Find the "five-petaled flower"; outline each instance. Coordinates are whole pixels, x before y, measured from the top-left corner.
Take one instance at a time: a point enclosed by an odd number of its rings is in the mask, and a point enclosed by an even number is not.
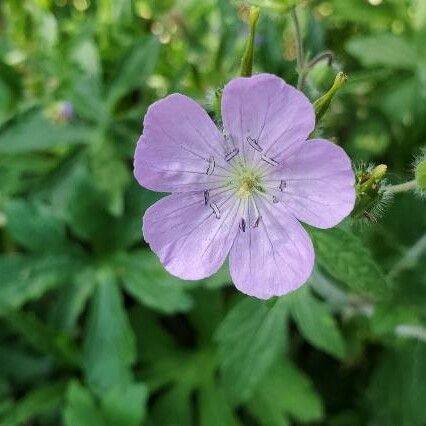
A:
[[[208,115],[196,102],[181,94],[173,94],[151,105],[144,119],[144,131],[137,145],[134,162],[135,177],[142,186],[152,190],[170,193],[148,209],[143,220],[143,235],[166,269],[175,276],[189,280],[202,279],[216,272],[228,256],[231,276],[236,287],[244,293],[263,299],[288,293],[300,287],[311,275],[314,263],[314,249],[309,236],[299,221],[320,228],[334,227],[352,211],[355,202],[354,175],[349,158],[342,148],[328,141],[320,139],[306,140],[315,127],[315,113],[312,105],[302,93],[275,76],[268,74],[260,74],[249,78],[235,78],[224,87],[222,98],[223,133],[219,131]]]

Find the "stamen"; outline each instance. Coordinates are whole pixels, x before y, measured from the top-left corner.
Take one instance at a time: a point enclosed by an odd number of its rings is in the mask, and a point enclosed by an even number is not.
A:
[[[212,175],[213,172],[215,168],[215,161],[213,156],[211,155],[208,160],[209,164],[206,173],[208,175]]]
[[[220,219],[221,215],[220,211],[217,205],[213,202],[211,204],[210,202],[210,207],[211,207],[215,215],[216,219]]]
[[[280,163],[275,160],[263,154],[261,157],[261,161],[262,160],[269,164],[273,166],[278,166],[279,164]]]
[[[274,204],[275,204],[279,203],[279,199],[274,195],[273,194],[272,200]]]
[[[254,223],[253,222],[252,228],[257,228],[259,225],[261,218],[261,216],[258,216]]]
[[[287,185],[286,181],[282,180],[281,181],[279,187],[279,189],[282,193],[283,191],[287,186]]]
[[[204,204],[207,205],[209,200],[209,192],[210,191],[206,190],[204,192]]]
[[[225,155],[225,161],[229,162],[232,158],[233,158],[239,153],[239,149],[238,148],[234,148],[234,149]]]
[[[245,232],[246,228],[246,223],[244,218],[242,218],[240,223],[239,226],[240,230],[243,232]]]
[[[250,145],[250,146],[256,150],[256,151],[261,152],[263,151],[263,148],[258,144],[257,140],[250,137],[246,137],[247,141]]]

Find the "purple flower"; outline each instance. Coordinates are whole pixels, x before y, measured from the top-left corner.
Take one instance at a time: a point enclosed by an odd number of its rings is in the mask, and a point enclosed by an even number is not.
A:
[[[354,178],[350,160],[342,148],[328,141],[320,139],[306,140],[315,127],[315,116],[313,106],[302,93],[275,76],[266,73],[247,78],[236,78],[225,86],[222,99],[223,135],[206,113],[195,101],[181,94],[173,94],[151,105],[144,119],[144,132],[139,141],[135,152],[134,169],[135,177],[142,186],[152,190],[171,193],[149,208],[143,219],[144,238],[169,272],[179,278],[192,280],[205,278],[218,270],[229,254],[230,273],[236,287],[244,293],[263,299],[288,293],[300,287],[310,277],[314,263],[314,250],[311,240],[299,221],[320,228],[329,228],[336,225],[352,211],[355,201]]]

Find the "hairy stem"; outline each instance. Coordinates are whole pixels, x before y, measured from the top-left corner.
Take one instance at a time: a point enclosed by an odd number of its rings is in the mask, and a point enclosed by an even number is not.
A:
[[[416,180],[412,180],[407,182],[400,184],[389,186],[385,188],[385,191],[389,193],[397,193],[404,192],[416,189],[417,185]]]

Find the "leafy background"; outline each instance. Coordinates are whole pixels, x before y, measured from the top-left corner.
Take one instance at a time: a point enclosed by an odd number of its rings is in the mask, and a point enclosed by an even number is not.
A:
[[[161,196],[138,187],[132,176],[132,156],[148,104],[175,90],[192,96],[212,112],[215,90],[237,74],[246,34],[244,3],[225,0],[1,0],[0,7],[0,425],[129,426],[136,425],[245,425],[418,426],[426,424],[426,220],[425,202],[411,193],[397,194],[377,222],[364,227],[350,221],[331,231],[312,231],[317,253],[317,266],[308,286],[287,297],[268,303],[242,296],[232,287],[226,267],[210,279],[185,283],[168,275],[141,239],[141,218],[145,209]],[[388,164],[388,181],[398,183],[412,178],[411,163],[426,142],[426,3],[422,0],[313,0],[298,3],[306,51],[313,55],[326,48],[334,51],[334,65],[318,64],[309,75],[305,92],[314,100],[329,87],[337,71],[343,69],[350,77],[321,124],[321,133],[343,145],[354,160]],[[268,71],[296,83],[294,30],[286,10],[295,0],[258,0],[264,7],[257,30],[255,71]]]

